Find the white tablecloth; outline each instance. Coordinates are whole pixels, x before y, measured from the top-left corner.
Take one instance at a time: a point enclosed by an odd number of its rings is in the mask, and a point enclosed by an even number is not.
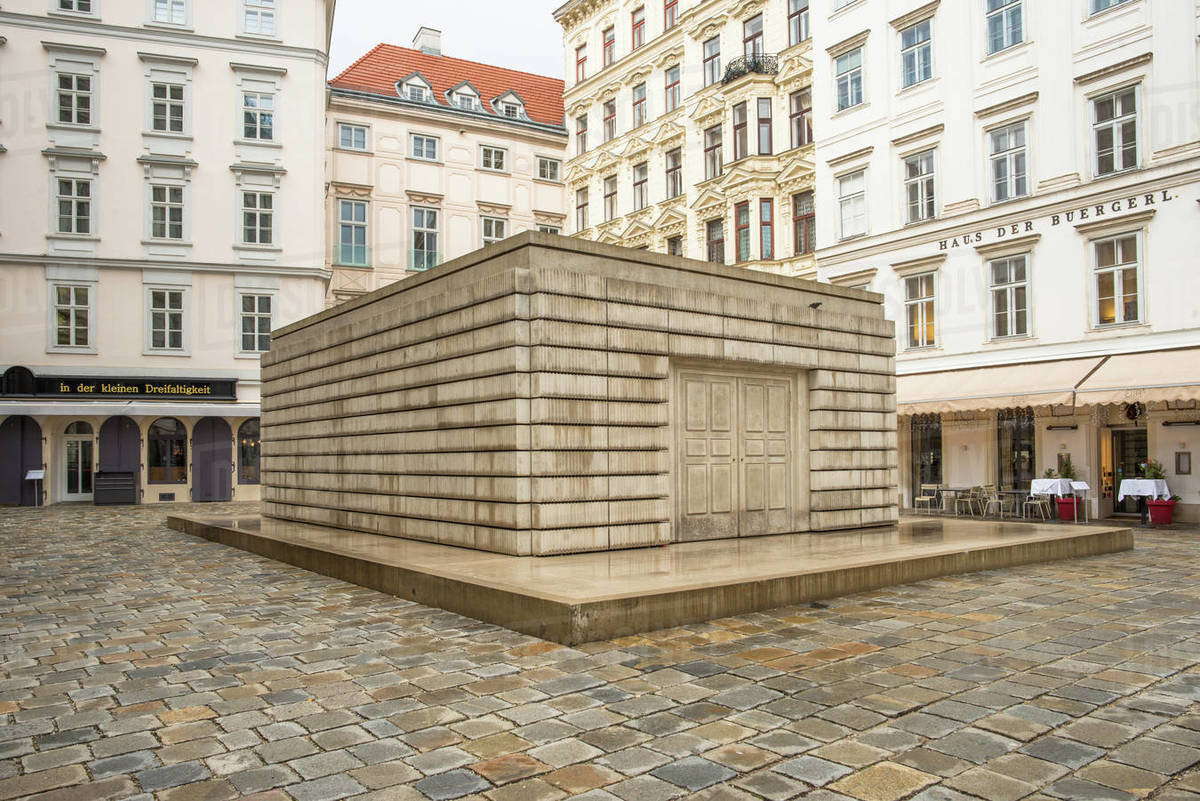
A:
[[[1061,478],[1051,479],[1042,478],[1031,480],[1030,494],[1036,494],[1047,495],[1052,494],[1061,497],[1066,494],[1071,494],[1073,490],[1070,480]]]
[[[1121,501],[1127,496],[1169,499],[1170,493],[1166,481],[1161,479],[1123,479],[1120,484],[1117,501]]]

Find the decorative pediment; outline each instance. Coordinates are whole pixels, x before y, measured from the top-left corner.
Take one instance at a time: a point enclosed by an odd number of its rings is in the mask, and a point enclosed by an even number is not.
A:
[[[776,183],[783,189],[789,192],[798,191],[811,188],[814,182],[814,174],[815,168],[811,147],[806,147],[797,154],[788,158],[785,165],[776,178]]]
[[[721,178],[720,182],[725,200],[732,202],[738,202],[759,196],[774,194],[777,171],[769,171],[757,170],[747,166],[739,166],[732,169]]]
[[[506,216],[511,209],[511,205],[493,202],[477,201],[477,207],[482,214],[494,216]]]
[[[352,197],[367,198],[371,197],[373,186],[367,185],[336,181],[331,181],[327,186],[327,190],[329,194],[337,197]]]
[[[620,152],[622,159],[631,159],[644,153],[650,149],[651,143],[638,136],[631,136],[626,140],[625,145]]]
[[[685,129],[673,121],[669,120],[661,124],[652,141],[658,144],[663,145],[671,143],[685,135]]]
[[[622,244],[619,230],[619,226],[621,222],[620,218],[616,218],[596,226],[596,233],[595,240],[598,241],[611,244]]]
[[[639,64],[624,77],[624,82],[629,85],[634,86],[643,82],[652,71],[651,65],[647,64]]]
[[[764,0],[746,0],[740,4],[734,7],[728,14],[737,19],[743,19],[749,16],[756,10],[761,8],[764,4]]]
[[[605,170],[614,167],[618,164],[618,158],[612,153],[608,151],[602,151],[597,154],[595,162],[591,165],[591,169],[596,171]]]
[[[540,224],[559,226],[560,227],[565,223],[566,215],[561,213],[546,211],[534,210],[535,221]]]
[[[620,238],[624,246],[634,247],[648,243],[651,236],[654,232],[654,228],[648,224],[643,217],[637,217],[632,220],[621,233]]]
[[[711,15],[695,21],[688,29],[688,36],[699,41],[705,41],[719,34],[724,26],[726,20],[729,15],[727,11],[719,11]]]
[[[654,63],[655,67],[661,70],[682,62],[684,55],[684,48],[681,46],[662,52]]]
[[[591,99],[589,98],[573,105],[568,111],[568,116],[571,118],[576,118],[586,114],[590,111],[591,105]]]
[[[713,96],[709,95],[701,98],[692,110],[689,117],[702,127],[706,127],[709,122],[722,117],[724,113],[724,107]]]
[[[585,183],[590,179],[591,172],[581,164],[576,163],[568,166],[565,171],[564,178],[566,183],[572,185]]]
[[[622,87],[621,81],[612,81],[599,89],[595,96],[599,101],[604,102],[614,99]]]
[[[709,185],[702,190],[695,201],[691,204],[691,208],[699,213],[717,207],[724,207],[726,199],[722,192],[718,191],[718,187],[714,185]]]
[[[775,84],[783,90],[790,92],[812,83],[812,64],[811,51],[800,52],[788,57],[781,62],[779,70],[774,79]]]
[[[687,219],[685,213],[678,202],[665,207],[654,222],[652,227],[661,233],[675,233],[681,231],[686,227]]]
[[[445,196],[439,193],[424,192],[408,189],[405,193],[413,203],[432,205],[440,204]]]

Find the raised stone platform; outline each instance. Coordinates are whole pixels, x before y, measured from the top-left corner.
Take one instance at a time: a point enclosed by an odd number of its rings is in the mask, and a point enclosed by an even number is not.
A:
[[[894,527],[815,534],[793,534],[675,544],[650,548],[545,557],[520,557],[250,516],[216,517],[180,515],[167,518],[171,528],[373,589],[569,645],[735,615],[946,575],[1129,550],[1134,546],[1130,528],[1098,525],[1070,525],[907,517]]]

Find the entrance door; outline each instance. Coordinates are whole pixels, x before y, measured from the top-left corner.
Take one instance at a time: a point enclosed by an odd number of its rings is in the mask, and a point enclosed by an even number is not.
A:
[[[689,541],[786,532],[793,529],[792,476],[793,469],[791,383],[784,378],[681,372],[676,422],[679,463],[677,540]]]
[[[197,423],[193,432],[193,471],[192,500],[200,502],[230,501],[232,497],[232,434],[229,425],[222,419],[209,417]]]
[[[90,424],[81,421],[73,423],[67,427],[64,442],[64,479],[62,501],[90,501],[93,497],[93,453],[94,447],[93,430]]]
[[[119,416],[110,418],[101,426],[99,440],[99,472],[130,473],[137,477],[140,473],[141,434],[137,425],[130,417]]]
[[[41,482],[26,481],[25,476],[29,470],[41,468],[43,464],[42,453],[41,430],[37,422],[27,416],[11,416],[0,422],[0,505],[15,505],[32,506],[37,505]]]
[[[1123,479],[1136,478],[1140,476],[1138,465],[1145,462],[1148,457],[1147,433],[1145,429],[1116,429],[1112,431],[1113,439],[1114,483],[1113,501],[1115,514],[1138,514],[1138,498],[1128,497],[1121,501],[1116,500],[1120,490],[1120,483]]]

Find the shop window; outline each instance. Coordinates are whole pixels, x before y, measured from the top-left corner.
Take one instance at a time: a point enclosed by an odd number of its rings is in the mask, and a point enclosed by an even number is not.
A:
[[[911,422],[911,458],[912,498],[920,495],[921,484],[942,484],[942,436],[940,415],[934,414],[914,415]]]
[[[1034,475],[1035,421],[1032,407],[997,410],[997,485],[998,489],[1027,490]]]
[[[242,423],[238,431],[237,454],[239,484],[260,484],[260,422],[258,418],[252,418]]]
[[[151,425],[147,439],[147,456],[148,482],[152,484],[184,484],[187,479],[187,433],[182,423],[175,418],[160,418]]]

